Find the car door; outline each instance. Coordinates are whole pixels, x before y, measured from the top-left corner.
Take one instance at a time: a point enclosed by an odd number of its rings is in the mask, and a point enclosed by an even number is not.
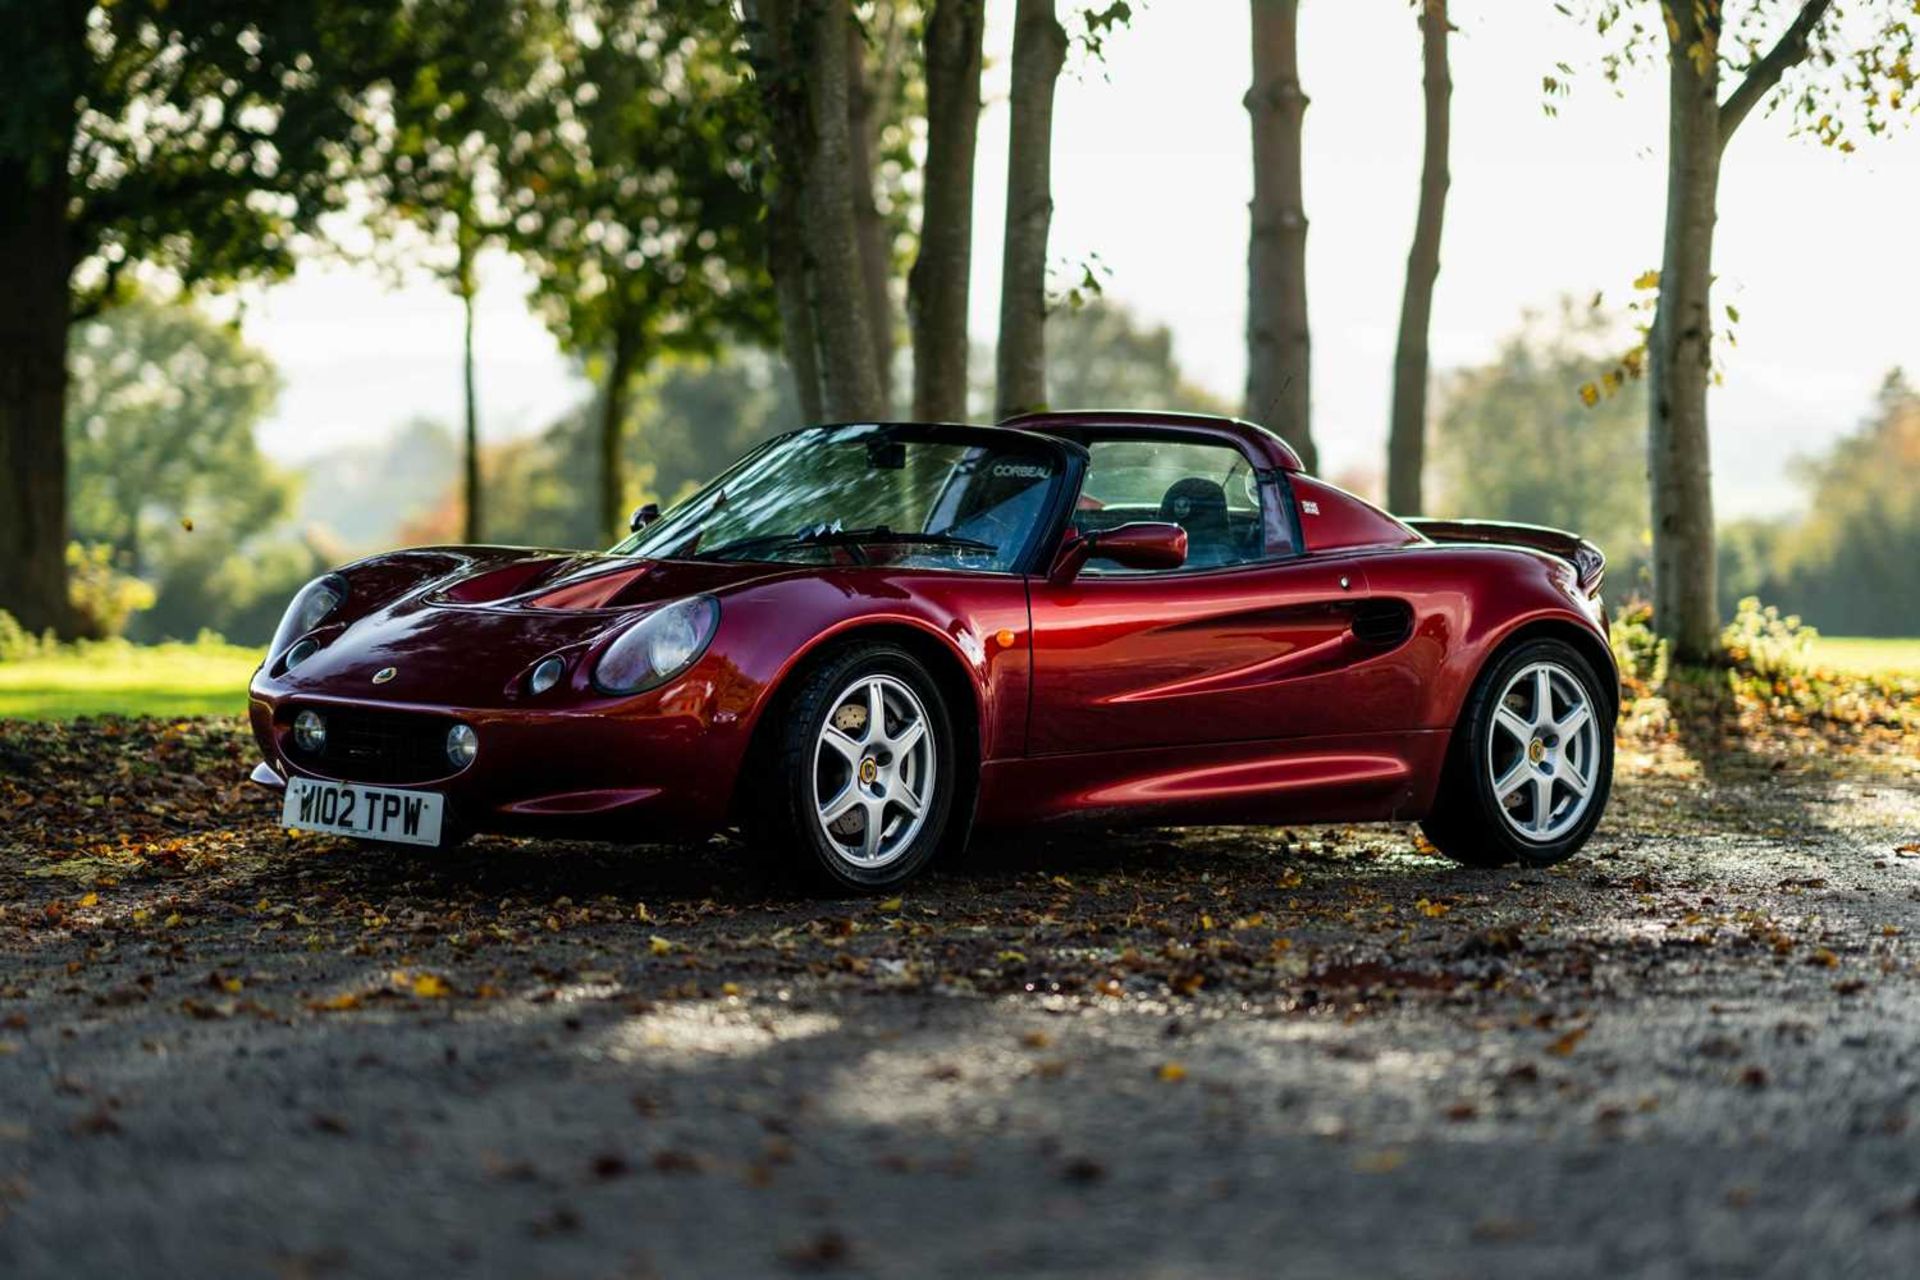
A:
[[[1144,518],[1181,523],[1189,535],[1189,563],[1178,571],[1126,572],[1093,560],[1073,582],[1032,581],[1033,690],[1028,750],[1036,755],[1175,747],[1359,732],[1377,723],[1383,711],[1367,697],[1355,669],[1371,655],[1353,628],[1368,599],[1363,554],[1299,555],[1288,496],[1278,477],[1258,475],[1236,447],[1223,441],[1153,439],[1088,440],[1090,462],[1075,520],[1078,532]]]

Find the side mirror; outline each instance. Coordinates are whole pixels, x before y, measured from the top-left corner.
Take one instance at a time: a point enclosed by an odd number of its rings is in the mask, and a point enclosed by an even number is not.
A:
[[[630,518],[629,528],[631,532],[638,532],[661,518],[661,512],[657,502],[648,502],[635,509]]]
[[[1110,561],[1123,568],[1144,571],[1164,571],[1181,568],[1187,559],[1188,539],[1185,529],[1172,522],[1129,522],[1131,523],[1073,539],[1061,551],[1049,579],[1059,586],[1069,583],[1076,578],[1089,560],[1096,558]]]

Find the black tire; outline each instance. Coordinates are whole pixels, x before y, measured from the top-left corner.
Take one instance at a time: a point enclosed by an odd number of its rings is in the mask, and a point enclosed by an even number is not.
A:
[[[1602,817],[1611,789],[1617,691],[1607,686],[1587,658],[1568,642],[1552,638],[1528,640],[1496,656],[1476,681],[1457,722],[1433,810],[1421,825],[1428,839],[1448,858],[1467,866],[1496,867],[1514,864],[1541,868],[1566,860],[1583,846]],[[1585,809],[1568,828],[1543,839],[1525,835],[1497,796],[1489,760],[1500,696],[1522,671],[1547,664],[1577,681],[1591,709],[1594,731],[1582,749],[1594,752],[1595,766]],[[1558,805],[1557,791],[1549,787],[1548,821]]]
[[[940,851],[965,839],[954,817],[971,811],[958,793],[967,772],[958,767],[952,720],[937,682],[913,654],[893,644],[860,642],[829,652],[800,677],[799,685],[769,713],[782,717],[770,734],[772,772],[764,779],[765,792],[751,813],[747,833],[764,858],[799,868],[817,887],[839,892],[878,893],[896,888],[918,874]],[[882,865],[859,865],[854,849],[825,830],[815,800],[823,769],[831,770],[836,763],[829,754],[824,765],[816,757],[828,720],[849,705],[841,694],[876,677],[888,678],[911,692],[924,716],[932,762],[922,775],[931,787],[920,826],[898,849],[880,851]],[[911,820],[889,804],[884,824]],[[868,811],[862,811],[859,835],[847,840],[863,839]]]

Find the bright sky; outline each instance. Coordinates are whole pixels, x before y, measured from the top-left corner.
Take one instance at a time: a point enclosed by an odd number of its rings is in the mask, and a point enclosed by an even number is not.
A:
[[[1722,515],[1764,513],[1800,501],[1786,465],[1858,424],[1884,371],[1899,363],[1920,372],[1920,235],[1920,133],[1908,132],[1845,156],[1788,135],[1785,119],[1752,117],[1730,148],[1722,178],[1715,300],[1735,303],[1743,317],[1713,404],[1717,504]],[[1456,4],[1452,179],[1432,340],[1436,369],[1484,361],[1530,309],[1551,309],[1560,293],[1625,300],[1633,277],[1658,264],[1663,210],[1664,86],[1652,75],[1616,98],[1588,68],[1594,40],[1545,4]],[[1172,325],[1178,358],[1193,379],[1237,402],[1243,381],[1249,139],[1242,96],[1250,80],[1246,0],[1145,0],[1130,30],[1109,41],[1106,66],[1070,71],[1059,88],[1054,149],[1053,255],[1065,266],[1097,253],[1111,271],[1107,291],[1147,320]],[[1329,475],[1382,468],[1393,344],[1418,180],[1421,126],[1418,33],[1405,0],[1306,0],[1301,21],[1302,77],[1311,99],[1305,135],[1315,434]],[[287,459],[382,434],[414,414],[458,421],[460,320],[455,302],[429,282],[391,290],[372,269],[314,268],[249,300],[246,331],[279,361],[289,385],[264,443]],[[525,282],[510,262],[489,262],[478,332],[484,432],[490,435],[537,429],[585,390],[523,302]],[[972,310],[975,335],[990,339],[997,318],[1012,0],[990,0],[989,61],[978,165]],[[1555,119],[1541,112],[1541,77],[1564,59],[1584,72]]]

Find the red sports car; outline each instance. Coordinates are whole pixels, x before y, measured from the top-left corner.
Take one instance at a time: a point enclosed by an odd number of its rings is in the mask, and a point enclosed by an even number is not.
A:
[[[249,691],[260,784],[282,791],[286,825],[382,841],[442,845],[473,831],[556,833],[641,841],[737,827],[846,889],[887,889],[966,842],[973,828],[1081,817],[1171,824],[1418,820],[1441,851],[1467,864],[1553,864],[1578,850],[1599,820],[1609,792],[1618,686],[1599,598],[1603,555],[1576,536],[1521,525],[1399,520],[1305,473],[1284,441],[1248,422],[1167,414],[1106,412],[1032,415],[995,427],[893,423],[809,427],[772,439],[662,518],[643,508],[631,537],[606,554],[476,546],[412,549],[365,559],[315,581],[296,596]]]

